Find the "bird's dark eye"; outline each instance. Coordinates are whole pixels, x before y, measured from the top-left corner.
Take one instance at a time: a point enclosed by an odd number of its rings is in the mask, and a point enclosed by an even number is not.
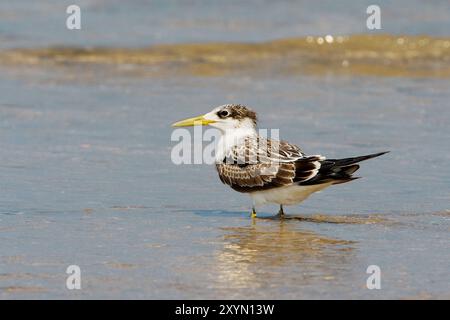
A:
[[[220,118],[224,118],[228,116],[229,116],[230,113],[226,110],[222,110],[217,113]]]

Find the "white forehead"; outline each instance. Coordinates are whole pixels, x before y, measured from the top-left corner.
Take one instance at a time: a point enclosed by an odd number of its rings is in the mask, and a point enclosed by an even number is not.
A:
[[[229,104],[224,104],[226,105],[222,105],[215,108],[211,111],[211,113],[215,113],[225,108],[231,107],[233,105]]]

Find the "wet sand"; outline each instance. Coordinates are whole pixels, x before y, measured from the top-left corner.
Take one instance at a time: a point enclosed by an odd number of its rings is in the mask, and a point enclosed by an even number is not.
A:
[[[29,72],[26,78],[21,71],[0,80],[5,90],[0,107],[3,117],[0,123],[2,138],[0,143],[2,184],[0,222],[2,272],[0,278],[1,298],[269,298],[448,298],[449,232],[448,200],[450,176],[444,168],[448,159],[448,83],[437,80],[359,78],[358,82],[346,77],[282,77],[267,79],[241,77],[210,79],[111,78],[88,83],[57,81],[58,72]],[[205,165],[175,166],[170,160],[170,123],[185,116],[202,113],[218,101],[239,101],[255,107],[261,114],[261,127],[281,127],[281,137],[300,144],[308,153],[326,153],[329,157],[355,155],[387,149],[393,151],[388,155],[364,164],[358,174],[364,178],[348,184],[333,187],[313,196],[301,205],[285,208],[289,218],[281,221],[272,218],[278,208],[269,206],[261,209],[261,217],[253,222],[249,217],[250,200],[220,184],[213,167]],[[65,288],[65,269],[72,264],[80,265],[82,272],[82,290],[74,292]],[[367,265],[380,265],[383,274],[381,291],[365,289]],[[272,110],[273,105],[282,105],[283,112]]]
[[[261,43],[210,43],[157,45],[146,48],[102,48],[64,47],[21,49],[11,49],[0,53],[0,62],[4,65],[22,66],[29,67],[46,65],[56,67],[86,70],[90,67],[104,69],[128,76],[230,76],[242,74],[250,74],[262,76],[270,74],[285,75],[307,74],[320,75],[329,73],[340,74],[382,76],[434,77],[450,77],[450,38],[436,38],[424,36],[360,35],[346,36],[327,36],[284,39]]]
[[[15,227],[2,231],[2,240],[9,243],[8,249],[2,251],[1,298],[9,298],[162,298],[241,298],[282,298],[289,299],[348,298],[379,299],[400,298],[448,298],[447,249],[448,213],[409,215],[385,215],[382,223],[378,217],[374,222],[364,215],[344,217],[334,216],[313,221],[262,219],[252,220],[238,212],[203,210],[186,211],[178,210],[159,214],[150,209],[118,210],[95,210],[90,214],[71,212],[55,214],[41,213],[38,218],[20,214],[9,216]],[[82,268],[82,291],[70,291],[64,288],[66,266],[75,262]],[[382,290],[368,290],[365,286],[367,265],[378,264],[382,271]]]
[[[188,298],[199,299],[231,298],[442,299],[450,297],[449,281],[450,181],[449,161],[450,121],[449,36],[436,23],[448,23],[445,4],[429,9],[421,3],[404,6],[419,28],[403,32],[409,24],[401,17],[384,25],[389,34],[363,35],[353,12],[365,12],[364,5],[349,5],[349,13],[314,5],[312,16],[327,14],[329,19],[297,20],[289,1],[281,22],[252,18],[254,5],[244,5],[228,24],[213,19],[199,20],[192,26],[171,5],[163,9],[175,13],[168,29],[161,16],[152,30],[132,4],[130,10],[143,25],[131,25],[130,37],[124,37],[124,13],[88,1],[99,28],[88,36],[84,32],[70,38],[54,26],[56,19],[51,5],[45,6],[52,16],[41,24],[44,29],[3,29],[0,57],[0,241],[0,299]],[[307,153],[341,157],[391,150],[388,155],[363,163],[358,175],[364,178],[322,191],[298,206],[286,207],[287,219],[275,219],[276,206],[262,207],[256,220],[249,219],[251,200],[221,184],[212,165],[176,165],[171,162],[171,123],[182,118],[203,113],[222,103],[244,103],[260,113],[260,128],[280,128],[281,138],[300,145]],[[66,290],[66,268],[73,264],[81,266],[82,290]],[[381,290],[366,289],[367,266],[378,265],[382,271]],[[0,24],[12,24],[23,10],[19,4],[0,11],[11,13]],[[101,22],[112,15],[117,21],[112,33],[102,32]],[[333,43],[320,43],[319,37],[335,30]],[[186,13],[203,15],[210,8],[187,9]],[[258,17],[272,16],[270,4]],[[434,24],[422,17],[433,16]]]

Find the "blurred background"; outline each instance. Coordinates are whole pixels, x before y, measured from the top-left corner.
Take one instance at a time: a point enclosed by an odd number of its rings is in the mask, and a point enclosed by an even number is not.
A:
[[[0,2],[0,298],[197,298],[366,298],[449,298],[449,242],[450,148],[450,1],[376,1],[381,10],[381,30],[368,30],[366,9],[373,1],[113,1],[28,1]],[[250,200],[221,184],[212,165],[174,165],[169,158],[172,146],[170,124],[180,119],[204,113],[224,103],[242,103],[258,111],[261,128],[279,128],[281,137],[302,147],[307,153],[341,157],[391,150],[390,154],[363,164],[359,172],[363,179],[324,191],[299,206],[286,208],[287,213],[307,220],[249,220]],[[66,268],[73,263],[82,269],[82,290],[71,291],[65,288]],[[368,290],[365,286],[367,265],[378,264],[383,274],[381,290]],[[66,29],[66,8],[74,3],[81,8],[81,30]],[[277,207],[263,207],[262,217],[275,214]]]

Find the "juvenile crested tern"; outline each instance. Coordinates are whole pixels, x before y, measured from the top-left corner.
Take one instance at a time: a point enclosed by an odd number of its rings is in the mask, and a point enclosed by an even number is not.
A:
[[[358,162],[380,156],[389,151],[348,158],[338,159],[328,159],[320,155],[307,155],[298,147],[285,141],[278,141],[260,136],[257,132],[257,120],[256,113],[245,106],[237,104],[227,104],[216,108],[204,115],[176,122],[171,126],[180,127],[198,125],[209,125],[220,130],[221,134],[216,151],[216,167],[220,180],[238,192],[248,193],[253,201],[251,216],[256,218],[256,207],[268,203],[275,203],[281,205],[278,214],[281,218],[284,214],[283,205],[293,205],[301,202],[313,193],[332,185],[344,183],[356,179],[352,174],[359,169]]]

